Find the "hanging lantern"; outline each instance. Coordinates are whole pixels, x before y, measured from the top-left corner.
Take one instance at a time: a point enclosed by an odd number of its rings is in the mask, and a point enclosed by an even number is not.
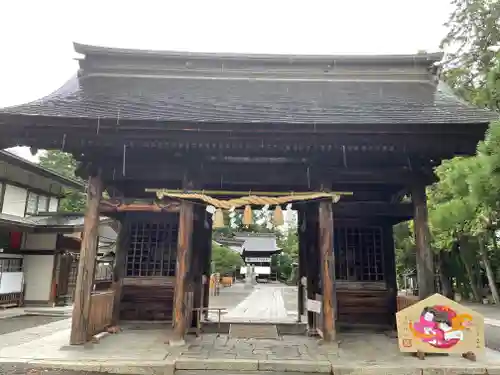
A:
[[[250,205],[246,205],[244,210],[243,221],[242,221],[244,225],[248,225],[246,226],[253,224],[253,220],[252,211]]]
[[[284,225],[284,217],[283,212],[281,206],[277,205],[274,212],[274,222],[276,226],[279,226]]]
[[[224,226],[224,217],[223,213],[221,209],[218,209],[215,211],[213,223],[213,228],[223,228]]]

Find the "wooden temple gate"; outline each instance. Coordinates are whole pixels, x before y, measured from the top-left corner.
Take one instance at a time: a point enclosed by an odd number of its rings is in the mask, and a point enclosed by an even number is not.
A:
[[[208,307],[208,283],[202,283],[210,271],[211,223],[203,204],[182,200],[164,199],[158,202],[147,189],[218,190],[265,192],[345,191],[353,193],[334,204],[322,200],[298,206],[300,247],[299,273],[307,285],[299,289],[299,314],[305,310],[306,301],[321,300],[319,313],[308,313],[308,323],[320,330],[325,340],[334,340],[336,329],[344,324],[393,326],[397,292],[392,229],[397,222],[414,219],[419,292],[421,299],[434,292],[434,266],[430,247],[425,188],[435,180],[433,169],[444,159],[473,153],[494,115],[463,104],[442,88],[434,65],[442,56],[431,54],[403,56],[289,56],[205,54],[133,51],[75,44],[75,50],[82,55],[79,73],[60,90],[36,102],[0,110],[0,148],[23,144],[38,149],[59,149],[73,154],[80,164],[77,174],[89,181],[88,200],[75,297],[71,344],[81,344],[100,326],[117,323],[119,319],[172,320],[176,339],[181,340],[196,320],[191,308]],[[121,222],[112,289],[106,296],[95,297],[92,290],[95,263],[98,216],[108,214]],[[110,199],[101,199],[104,190]]]

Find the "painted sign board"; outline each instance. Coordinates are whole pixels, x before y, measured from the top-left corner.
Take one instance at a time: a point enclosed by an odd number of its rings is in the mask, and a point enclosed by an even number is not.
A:
[[[400,311],[396,315],[399,348],[401,352],[426,353],[440,353],[459,354],[472,353],[478,356],[484,353],[485,346],[484,331],[484,320],[483,316],[468,308],[439,294],[435,294]]]
[[[271,262],[271,258],[269,257],[246,257],[245,260],[246,263],[269,263]]]
[[[321,313],[321,302],[320,300],[316,300],[308,299],[307,302],[307,310],[319,314]]]

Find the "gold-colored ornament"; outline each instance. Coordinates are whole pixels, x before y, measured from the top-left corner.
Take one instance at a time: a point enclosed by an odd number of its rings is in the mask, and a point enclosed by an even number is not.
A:
[[[253,224],[253,219],[252,210],[250,205],[246,205],[244,210],[243,221],[242,221],[244,225],[248,225],[246,226]]]
[[[213,228],[222,228],[225,226],[224,223],[224,217],[223,213],[221,209],[218,209],[215,211],[213,223]]]
[[[277,205],[274,212],[274,223],[277,227],[278,226],[284,225],[284,218],[283,211],[280,205]]]

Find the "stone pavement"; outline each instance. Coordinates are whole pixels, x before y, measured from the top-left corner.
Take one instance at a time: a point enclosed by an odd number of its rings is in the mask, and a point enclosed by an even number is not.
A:
[[[12,334],[0,336],[0,362],[26,364],[39,368],[55,368],[73,370],[98,371],[128,374],[170,374],[174,371],[184,374],[200,371],[214,371],[218,374],[244,372],[274,371],[278,372],[331,373],[339,374],[367,372],[384,375],[395,374],[471,374],[500,373],[500,353],[487,350],[485,357],[473,363],[458,356],[448,357],[430,357],[423,361],[398,352],[396,340],[382,334],[364,334],[358,333],[340,334],[338,344],[322,344],[318,339],[301,336],[285,336],[278,340],[232,339],[225,335],[205,334],[198,338],[189,337],[185,347],[170,347],[167,343],[170,331],[167,325],[161,328],[137,329],[125,326],[123,332],[103,338],[99,344],[76,347],[69,347],[69,319],[40,327],[32,328]]]
[[[211,297],[210,302],[210,307],[225,308],[226,312],[222,317],[222,322],[267,322],[292,323],[297,320],[297,288],[278,283],[266,284],[257,284],[251,289],[246,289],[244,284],[237,283],[230,287],[222,288],[219,296]],[[209,317],[213,320],[217,319],[216,313],[212,312]]]

